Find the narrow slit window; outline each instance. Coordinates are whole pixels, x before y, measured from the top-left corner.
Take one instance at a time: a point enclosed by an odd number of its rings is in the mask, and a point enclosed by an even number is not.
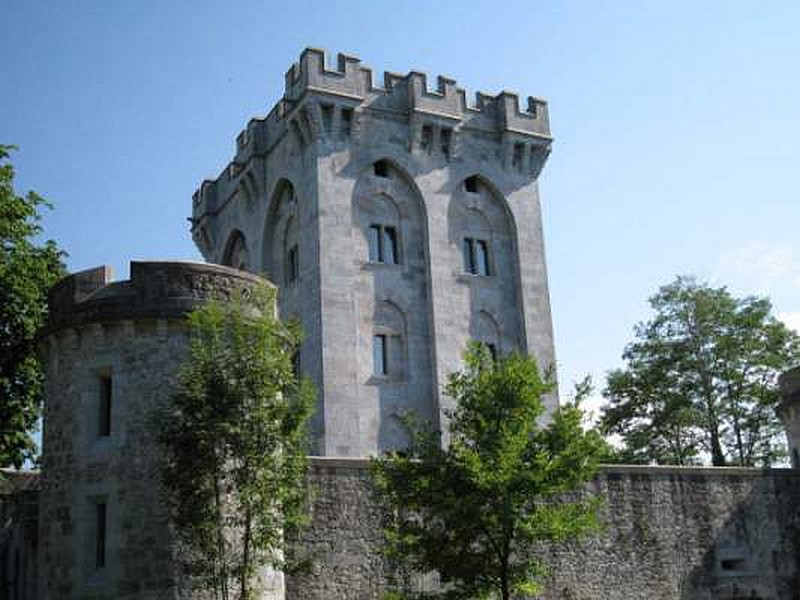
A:
[[[738,558],[732,558],[730,559],[722,559],[720,564],[721,570],[726,571],[744,571],[746,566],[744,559]]]
[[[514,146],[512,162],[514,167],[518,170],[522,168],[523,162],[524,152],[525,148],[523,143],[516,143]]]
[[[382,262],[393,264],[397,264],[397,239],[395,227],[384,227],[383,232],[383,242],[382,246],[383,252]]]
[[[430,153],[432,148],[433,142],[433,129],[431,125],[423,125],[422,130],[421,145],[422,149]]]
[[[343,137],[349,137],[351,134],[352,125],[353,121],[353,108],[342,108],[341,113],[341,122],[340,126]]]
[[[112,380],[110,376],[101,376],[99,379],[99,394],[98,417],[98,437],[108,437],[111,433],[112,392]]]
[[[451,150],[452,132],[451,128],[442,128],[441,133],[441,151],[445,157],[449,158]]]
[[[96,525],[95,548],[95,553],[96,559],[95,563],[97,570],[106,566],[106,548],[107,526],[107,506],[105,502],[98,502],[96,505]]]
[[[286,270],[287,268],[286,279],[287,283],[295,282],[299,277],[299,266],[298,247],[296,243],[289,248],[287,255],[287,263]]]
[[[476,274],[484,276],[488,276],[490,274],[487,242],[483,240],[476,240],[475,247],[475,260]]]
[[[485,343],[485,345],[492,359],[492,361],[496,362],[498,358],[497,348],[495,344],[491,343]]]
[[[388,359],[387,336],[384,334],[377,334],[373,336],[373,373],[376,375],[388,375]]]
[[[323,127],[326,133],[326,134],[330,135],[332,132],[333,124],[333,120],[334,106],[330,104],[321,104],[321,114],[323,123]]]
[[[381,225],[371,225],[368,232],[369,258],[370,262],[380,262],[382,240],[381,231]]]
[[[463,252],[463,268],[465,273],[474,273],[474,246],[472,238],[464,238],[462,250]]]

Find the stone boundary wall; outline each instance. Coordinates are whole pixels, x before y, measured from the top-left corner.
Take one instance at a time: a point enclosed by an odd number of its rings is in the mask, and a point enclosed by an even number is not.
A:
[[[606,527],[599,536],[576,543],[542,549],[551,567],[551,578],[542,600],[708,600],[745,598],[800,600],[800,471],[786,469],[700,468],[605,466],[587,489],[603,497],[602,519]],[[299,547],[316,558],[309,575],[287,578],[287,600],[380,598],[388,582],[401,580],[380,554],[381,535],[380,514],[372,500],[368,459],[312,458],[311,482],[316,492],[312,507],[313,525],[300,536]],[[418,589],[431,582],[418,579],[407,582]]]

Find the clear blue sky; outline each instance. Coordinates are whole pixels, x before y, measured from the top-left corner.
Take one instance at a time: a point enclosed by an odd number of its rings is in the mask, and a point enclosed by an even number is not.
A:
[[[265,114],[282,94],[283,74],[306,45],[355,54],[377,71],[413,69],[452,76],[471,92],[510,90],[548,98],[555,146],[541,179],[552,302],[562,391],[585,372],[602,382],[605,371],[615,366],[636,322],[648,317],[647,297],[678,274],[692,273],[743,294],[769,295],[786,322],[800,326],[800,206],[797,183],[800,161],[800,2],[472,2],[352,2],[60,1],[0,0],[0,55],[1,59],[0,142],[17,144],[18,190],[37,189],[57,206],[45,221],[47,233],[68,250],[70,270],[112,263],[120,277],[127,277],[127,261],[138,258],[200,258],[187,233],[191,194],[203,178],[216,175],[233,154],[234,138],[251,117]]]

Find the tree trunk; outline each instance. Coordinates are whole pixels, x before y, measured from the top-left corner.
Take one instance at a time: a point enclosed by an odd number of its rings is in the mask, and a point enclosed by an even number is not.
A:
[[[249,574],[250,556],[250,551],[252,531],[251,525],[252,519],[252,512],[248,506],[245,515],[245,528],[243,544],[243,549],[241,573],[241,585],[240,600],[249,600],[250,596]]]
[[[726,462],[719,435],[718,427],[716,423],[712,425],[710,433],[711,435],[711,444],[712,462],[713,466],[725,466]]]
[[[215,504],[216,517],[217,521],[216,525],[217,543],[217,559],[219,563],[218,576],[218,583],[221,594],[222,600],[228,600],[228,578],[224,545],[224,539],[222,505],[221,494],[219,484],[219,478],[215,475],[214,480]]]

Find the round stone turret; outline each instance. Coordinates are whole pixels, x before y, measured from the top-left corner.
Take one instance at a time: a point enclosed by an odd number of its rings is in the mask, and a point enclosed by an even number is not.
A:
[[[161,496],[155,414],[170,397],[174,377],[188,348],[185,315],[210,299],[225,301],[239,290],[265,283],[263,278],[222,266],[184,262],[131,262],[129,281],[112,282],[110,268],[102,267],[68,276],[51,289],[49,319],[41,335],[41,355],[46,378],[39,538],[41,563],[39,595],[46,600],[95,599],[151,599],[173,597],[176,586],[173,564],[173,545]]]
[[[784,373],[780,378],[780,389],[782,397],[782,401],[777,410],[778,414],[785,427],[789,446],[789,451],[794,468],[800,469],[800,365]]]

